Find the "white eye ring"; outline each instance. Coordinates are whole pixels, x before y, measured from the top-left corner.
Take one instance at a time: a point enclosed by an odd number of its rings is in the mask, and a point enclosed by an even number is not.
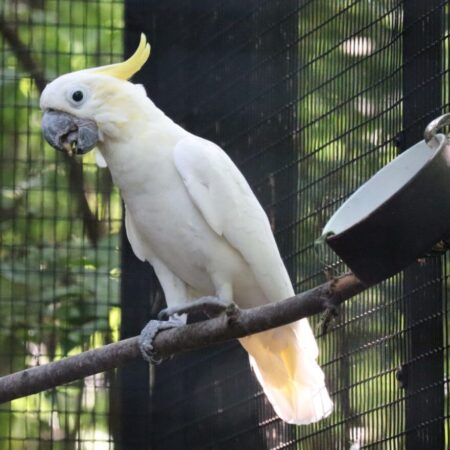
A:
[[[80,107],[85,102],[87,98],[87,94],[86,90],[82,87],[77,87],[68,91],[67,97],[72,106],[76,107]]]

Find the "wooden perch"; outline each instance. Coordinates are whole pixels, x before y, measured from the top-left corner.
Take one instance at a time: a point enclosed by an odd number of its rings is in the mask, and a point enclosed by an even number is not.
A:
[[[245,336],[273,328],[316,314],[332,310],[348,299],[368,288],[354,274],[348,273],[342,276],[288,299],[275,303],[244,310],[236,308],[218,317],[177,328],[162,331],[155,337],[154,348],[158,354],[164,357]],[[48,364],[28,369],[0,378],[0,402],[4,402],[46,390],[66,383],[121,366],[134,359],[141,357],[138,341],[140,337],[133,337]]]

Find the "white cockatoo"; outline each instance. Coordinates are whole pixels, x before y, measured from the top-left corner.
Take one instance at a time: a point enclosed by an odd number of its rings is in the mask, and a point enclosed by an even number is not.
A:
[[[170,314],[196,304],[195,297],[215,296],[222,305],[234,302],[241,308],[249,308],[294,296],[294,290],[276,245],[268,219],[244,177],[223,150],[213,143],[189,133],[169,119],[147,96],[144,88],[128,81],[149,58],[150,48],[143,34],[140,44],[133,56],[121,63],[83,70],[63,75],[48,84],[41,96],[40,105],[44,113],[42,124],[44,136],[51,145],[60,150],[82,154],[96,146],[110,170],[115,184],[120,188],[126,208],[125,222],[127,235],[136,256],[151,263],[163,289]],[[332,410],[332,403],[324,383],[324,375],[317,362],[318,348],[308,321],[303,319],[291,324],[240,339],[242,345],[249,354],[251,367],[275,411],[284,421],[295,424],[309,424],[327,416]],[[196,303],[208,307],[208,299]]]

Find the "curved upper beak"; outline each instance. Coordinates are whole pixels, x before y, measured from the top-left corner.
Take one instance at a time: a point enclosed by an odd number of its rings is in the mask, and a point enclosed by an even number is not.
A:
[[[93,149],[96,145],[99,139],[98,128],[95,122],[91,120],[80,118],[65,112],[53,110],[46,110],[42,118],[42,128],[43,134],[48,143],[57,150],[64,151],[71,155],[75,153],[79,155],[84,154]]]

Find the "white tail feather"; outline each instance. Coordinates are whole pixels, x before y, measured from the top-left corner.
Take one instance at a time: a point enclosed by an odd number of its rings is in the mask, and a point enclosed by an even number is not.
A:
[[[285,421],[292,424],[307,424],[318,421],[331,413],[333,405],[325,386],[324,375],[316,360],[318,353],[317,345],[307,319],[303,319],[288,325],[240,339],[241,344],[250,353],[250,363],[260,384],[278,416]]]

